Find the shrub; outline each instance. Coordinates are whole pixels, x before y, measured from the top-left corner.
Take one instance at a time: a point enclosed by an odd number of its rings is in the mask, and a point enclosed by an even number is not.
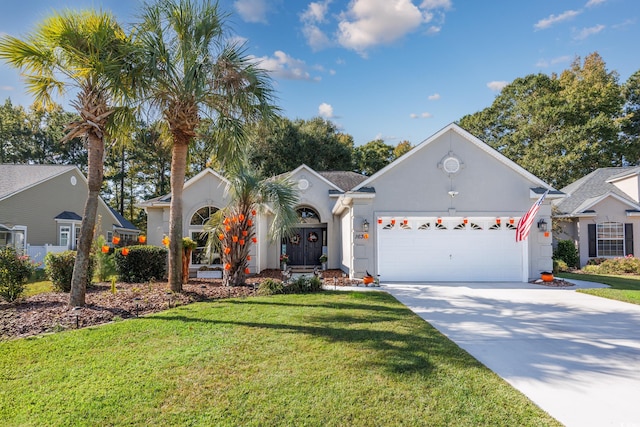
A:
[[[16,300],[22,294],[26,282],[33,273],[35,269],[28,256],[19,256],[14,247],[6,247],[0,250],[0,296],[9,302]]]
[[[595,258],[593,263],[588,263],[584,268],[585,271],[590,273],[597,274],[640,274],[640,259],[630,256],[622,258],[596,259]]]
[[[270,279],[263,280],[260,284],[257,291],[258,295],[266,296],[271,295],[280,294],[284,293],[284,287],[283,283],[277,280],[268,278]]]
[[[290,283],[285,286],[285,293],[292,294],[306,293],[313,292],[319,292],[322,288],[322,283],[318,277],[314,276],[307,277],[303,275],[297,279]]]
[[[564,272],[569,271],[569,268],[566,262],[561,259],[554,259],[553,262],[553,273],[556,274],[559,272]]]
[[[586,265],[589,266],[597,266],[601,264],[608,259],[604,258],[592,258],[588,260]]]
[[[59,253],[49,252],[45,257],[45,270],[49,278],[52,282],[55,290],[61,292],[70,292],[74,266],[77,252],[69,250]],[[86,285],[89,286],[92,282],[95,265],[95,258],[91,254],[89,261],[89,265],[87,273],[87,281]]]
[[[117,274],[120,281],[131,283],[141,283],[155,280],[164,279],[167,265],[167,256],[168,252],[166,248],[146,245],[127,246],[128,252],[126,256],[122,254],[122,249],[115,251],[114,256]]]
[[[96,277],[99,282],[104,282],[108,280],[110,276],[116,274],[115,263],[111,250],[106,253],[102,253],[102,247],[107,244],[104,236],[100,235],[94,242],[95,262]]]
[[[579,267],[579,256],[577,248],[572,240],[559,240],[556,249],[554,250],[553,257],[555,259],[564,261],[568,267],[575,268]]]

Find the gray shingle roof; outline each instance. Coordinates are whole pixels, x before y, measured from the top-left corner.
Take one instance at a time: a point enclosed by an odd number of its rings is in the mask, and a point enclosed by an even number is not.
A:
[[[600,168],[561,189],[566,195],[564,199],[559,199],[555,205],[557,207],[560,214],[573,214],[580,213],[589,203],[606,194],[611,193],[616,195],[636,206],[638,205],[631,197],[611,183],[606,180],[633,173],[640,168],[634,167],[611,167],[609,168]]]
[[[75,169],[75,166],[61,165],[27,165],[5,164],[0,164],[0,200],[14,194],[66,172]]]
[[[355,172],[347,171],[325,171],[323,172],[316,172],[320,175],[344,191],[348,191],[352,189],[361,183],[369,177],[362,175]]]

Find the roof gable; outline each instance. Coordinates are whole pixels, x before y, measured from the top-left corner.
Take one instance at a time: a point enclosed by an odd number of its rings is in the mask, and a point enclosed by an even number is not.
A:
[[[614,197],[618,200],[636,209],[640,208],[636,202],[628,195],[612,183],[621,178],[629,176],[634,173],[635,167],[612,167],[608,168],[599,168],[585,176],[563,188],[562,191],[567,194],[564,199],[558,200],[555,204],[560,214],[567,215],[576,215],[583,212],[602,200],[607,197]]]
[[[286,175],[291,177],[304,171],[311,174],[315,176],[320,180],[326,183],[330,187],[335,190],[343,191],[339,186],[332,182],[320,173],[315,171],[315,170],[305,164],[302,164],[297,168],[287,173],[280,175]]]
[[[551,189],[550,185],[526,170],[462,128],[453,122],[419,144],[410,151],[377,172],[354,188],[353,192],[361,188],[371,186],[373,182],[386,174],[391,170],[398,167],[414,156],[420,155],[420,152],[447,133],[454,132],[459,135],[465,140],[474,145],[490,156],[494,158],[525,178],[535,186]]]
[[[8,164],[0,164],[0,200],[3,200],[53,178],[71,171],[78,170],[78,175],[85,179],[76,166],[64,165],[30,165]]]

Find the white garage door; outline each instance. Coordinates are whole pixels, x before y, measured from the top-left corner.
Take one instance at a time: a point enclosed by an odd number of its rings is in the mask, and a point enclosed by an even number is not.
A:
[[[378,271],[382,281],[521,281],[523,276],[523,244],[515,242],[515,230],[518,218],[455,217],[439,218],[378,218],[377,230],[378,258]]]

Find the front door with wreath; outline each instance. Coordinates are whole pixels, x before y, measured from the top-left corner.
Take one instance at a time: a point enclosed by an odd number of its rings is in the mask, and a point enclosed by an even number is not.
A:
[[[312,266],[319,265],[319,259],[322,254],[323,238],[323,228],[317,228],[297,228],[291,237],[286,239],[286,252],[289,258],[288,264],[295,266]]]

